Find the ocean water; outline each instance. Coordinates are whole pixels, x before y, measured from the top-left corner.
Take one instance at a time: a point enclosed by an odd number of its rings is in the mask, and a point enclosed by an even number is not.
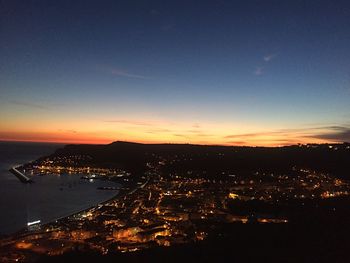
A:
[[[34,160],[42,156],[48,155],[52,153],[57,149],[64,146],[63,144],[34,143],[12,142],[0,142],[0,234],[9,234],[17,231],[25,227],[28,222],[39,220],[45,223],[89,207],[108,199],[117,194],[117,190],[99,190],[98,187],[105,186],[118,186],[118,184],[113,182],[98,180],[92,182],[80,179],[82,175],[71,175],[67,174],[59,175],[31,176],[35,183],[31,184],[22,184],[17,177],[8,171],[13,166],[26,163]]]

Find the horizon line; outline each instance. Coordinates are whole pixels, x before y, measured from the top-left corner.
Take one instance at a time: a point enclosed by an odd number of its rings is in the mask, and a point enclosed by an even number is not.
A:
[[[75,145],[83,145],[81,144],[90,145],[108,145],[117,142],[132,143],[136,144],[153,145],[162,145],[166,144],[171,145],[189,145],[208,146],[212,146],[235,147],[250,147],[255,148],[253,147],[259,148],[257,147],[264,148],[278,148],[291,146],[306,145],[327,145],[346,144],[350,144],[350,142],[336,142],[314,143],[302,143],[290,144],[270,146],[258,145],[240,145],[228,144],[230,145],[224,144],[211,144],[189,143],[183,143],[161,142],[147,142],[137,141],[117,140],[103,143],[99,142],[89,142],[77,141],[73,142],[61,141],[39,140],[27,140],[5,139],[1,139],[0,137],[0,142],[7,142],[30,143],[43,143],[52,144]]]

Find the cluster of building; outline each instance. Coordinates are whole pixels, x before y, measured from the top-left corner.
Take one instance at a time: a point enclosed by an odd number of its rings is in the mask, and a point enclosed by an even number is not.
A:
[[[16,234],[6,239],[0,240],[0,262],[31,259],[43,255],[59,255],[72,250],[93,250],[103,254],[117,252],[130,252],[157,246],[170,246],[176,244],[201,241],[216,230],[216,225],[234,223],[253,223],[257,224],[272,223],[287,223],[289,218],[276,216],[271,214],[247,213],[235,213],[229,208],[233,201],[243,203],[251,201],[274,204],[280,202],[287,202],[292,199],[302,199],[325,198],[349,195],[349,184],[339,179],[335,179],[325,174],[303,169],[293,168],[294,176],[262,172],[257,172],[249,176],[241,176],[225,171],[217,180],[197,175],[192,170],[183,175],[175,173],[164,174],[162,168],[166,163],[166,159],[153,164],[147,163],[148,171],[137,179],[133,188],[114,199],[98,205],[93,208],[39,227]],[[101,168],[95,168],[70,166],[66,167],[57,166],[55,160],[47,160],[32,167],[32,171],[86,173],[87,175],[96,174],[100,176],[127,175],[127,172]]]
[[[131,174],[122,169],[115,168],[97,167],[91,165],[91,158],[87,155],[69,155],[67,156],[52,156],[41,159],[32,163],[29,163],[20,168],[20,170],[27,174],[34,175],[57,174],[80,174],[86,176],[86,178],[96,178],[98,177],[108,179],[127,177]]]
[[[286,202],[296,199],[315,199],[335,197],[348,196],[350,193],[350,184],[343,180],[332,177],[324,173],[313,171],[306,169],[298,169],[294,167],[292,175],[260,172],[253,173],[255,175],[242,177],[234,175],[229,175],[231,184],[230,191],[235,194],[235,198],[239,198],[243,200],[260,200],[273,203]]]

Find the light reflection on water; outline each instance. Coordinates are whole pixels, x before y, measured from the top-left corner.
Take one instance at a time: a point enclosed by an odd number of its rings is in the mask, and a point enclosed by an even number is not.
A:
[[[0,220],[0,233],[5,234],[13,232],[25,227],[28,221],[34,221],[39,219],[43,222],[51,221],[59,217],[66,216],[77,211],[84,209],[110,198],[118,192],[114,190],[98,190],[97,187],[110,186],[118,186],[117,184],[109,181],[95,180],[92,182],[80,179],[82,175],[73,175],[65,174],[59,175],[31,176],[36,183],[30,184],[23,184],[12,174],[8,170],[11,166],[33,160],[43,155],[49,154],[63,145],[23,143],[8,143],[0,142],[0,209],[1,213]]]

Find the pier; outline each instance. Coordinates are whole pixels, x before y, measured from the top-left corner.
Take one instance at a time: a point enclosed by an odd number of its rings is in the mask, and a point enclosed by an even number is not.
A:
[[[12,167],[9,171],[13,173],[21,182],[26,183],[34,183],[32,182],[34,181],[29,178],[24,174],[18,170],[17,171],[16,167]]]

